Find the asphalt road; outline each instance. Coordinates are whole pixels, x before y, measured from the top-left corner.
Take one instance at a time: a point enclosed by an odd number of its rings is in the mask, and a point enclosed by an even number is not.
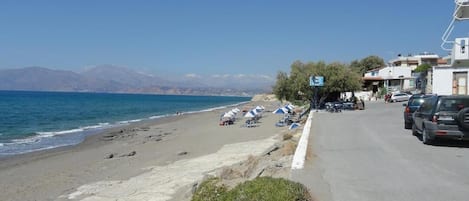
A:
[[[412,135],[410,130],[404,129],[402,103],[385,104],[381,102],[366,103],[366,111],[345,111],[341,113],[314,113],[309,142],[309,153],[310,157],[306,160],[304,169],[292,171],[292,179],[303,183],[308,186],[318,201],[445,201],[469,201],[469,142],[453,141],[444,141],[432,146],[422,144],[419,138]]]

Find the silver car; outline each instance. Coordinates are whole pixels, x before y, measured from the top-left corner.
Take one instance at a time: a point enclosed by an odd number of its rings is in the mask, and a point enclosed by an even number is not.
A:
[[[408,101],[410,97],[410,95],[405,93],[396,93],[398,94],[393,94],[391,97],[390,101],[393,102],[399,102]]]

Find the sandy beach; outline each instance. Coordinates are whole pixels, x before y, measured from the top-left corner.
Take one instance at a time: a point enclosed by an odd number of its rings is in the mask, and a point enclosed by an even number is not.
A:
[[[122,128],[113,129],[89,137],[79,145],[21,155],[6,159],[0,160],[0,190],[1,200],[157,200],[173,200],[188,199],[181,194],[207,175],[221,168],[239,163],[253,156],[260,155],[271,149],[281,140],[281,135],[289,130],[285,127],[275,127],[275,122],[279,120],[281,116],[266,112],[257,127],[250,128],[242,127],[245,119],[239,113],[238,118],[234,125],[224,126],[217,125],[221,113],[232,108],[228,108],[214,111],[168,117],[151,123],[141,123]],[[271,111],[280,105],[279,101],[269,101],[251,102],[241,107],[254,107],[259,104],[265,106],[267,111]]]

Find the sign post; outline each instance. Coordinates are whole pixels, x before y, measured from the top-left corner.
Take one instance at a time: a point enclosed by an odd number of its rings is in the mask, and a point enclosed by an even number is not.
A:
[[[319,104],[318,93],[319,87],[323,87],[324,85],[324,77],[322,76],[316,76],[312,75],[314,76],[310,76],[310,86],[314,87],[314,94],[313,101],[316,108],[316,112],[318,112]],[[313,104],[311,102],[310,106],[311,108]]]

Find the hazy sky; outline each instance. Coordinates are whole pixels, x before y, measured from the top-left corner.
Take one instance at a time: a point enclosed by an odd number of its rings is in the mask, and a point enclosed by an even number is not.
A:
[[[96,65],[111,64],[157,74],[199,74],[203,75],[222,74],[259,74],[274,75],[280,70],[288,72],[290,64],[296,60],[308,61],[347,62],[375,54],[387,60],[394,58],[398,53],[406,54],[426,51],[447,55],[440,47],[441,37],[450,21],[454,6],[453,0],[356,0],[347,0],[261,1],[257,0],[233,1],[216,0],[212,1],[199,0],[187,1],[168,0],[164,1],[77,0],[37,1],[5,0],[0,2],[0,69],[36,66],[77,71]]]

